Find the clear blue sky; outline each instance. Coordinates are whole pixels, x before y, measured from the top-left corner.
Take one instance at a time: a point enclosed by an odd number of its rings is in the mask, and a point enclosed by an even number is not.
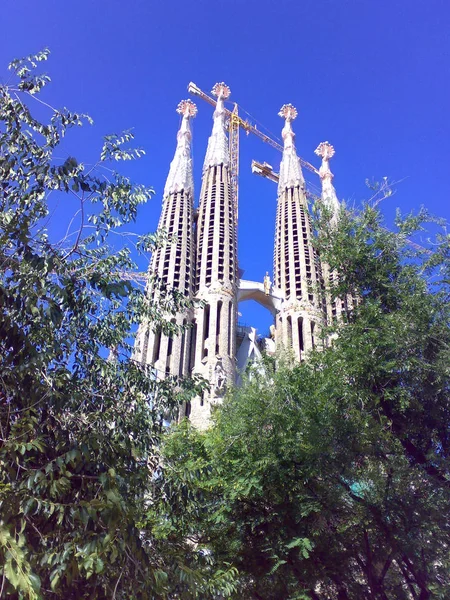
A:
[[[225,81],[232,89],[232,99],[278,136],[282,125],[277,113],[282,103],[291,102],[300,110],[295,126],[299,153],[312,163],[319,164],[313,152],[318,143],[328,139],[337,149],[332,164],[339,197],[355,203],[369,196],[365,178],[378,180],[385,176],[400,182],[395,195],[384,203],[383,209],[390,222],[397,206],[405,211],[425,205],[435,214],[450,217],[449,149],[450,145],[450,0],[208,0],[146,0],[80,0],[74,4],[56,0],[3,0],[1,13],[0,76],[5,80],[8,61],[48,46],[53,53],[46,69],[54,80],[45,97],[52,104],[90,113],[96,125],[70,137],[67,151],[83,161],[93,161],[104,134],[133,127],[138,144],[146,148],[147,156],[130,169],[135,180],[154,186],[157,198],[142,210],[136,231],[154,230],[159,219],[161,194],[174,148],[179,118],[174,111],[179,100],[187,97],[186,86],[192,80],[208,92],[216,81]],[[276,196],[275,185],[250,174],[250,159],[266,160],[278,169],[280,156],[257,139],[242,137],[241,142],[239,257],[247,279],[262,280],[266,269],[271,273]],[[211,125],[212,108],[198,99],[199,113],[194,123],[194,156],[197,195],[200,189],[201,166]],[[270,321],[254,304],[242,307],[243,319],[265,329]],[[56,214],[62,226],[65,211],[74,207],[68,206]]]

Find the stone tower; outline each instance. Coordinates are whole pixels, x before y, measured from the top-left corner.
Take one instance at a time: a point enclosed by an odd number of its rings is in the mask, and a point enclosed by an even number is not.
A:
[[[334,156],[335,152],[334,147],[327,141],[326,141],[319,144],[315,151],[316,155],[322,158],[322,163],[319,171],[319,175],[322,185],[322,191],[321,198],[323,203],[331,211],[331,224],[334,225],[336,221],[340,207],[340,204],[337,198],[336,191],[332,181],[334,176],[330,169],[329,160]]]
[[[153,366],[157,378],[195,374],[204,376],[211,388],[182,408],[181,416],[188,416],[197,428],[206,428],[210,421],[212,407],[221,401],[228,386],[238,384],[249,363],[260,358],[262,352],[272,353],[283,349],[291,352],[297,361],[306,360],[309,351],[321,342],[321,330],[324,324],[340,317],[354,301],[351,297],[333,300],[325,294],[324,283],[331,287],[338,281],[326,264],[322,266],[313,244],[313,234],[301,165],[295,146],[292,122],[297,116],[297,110],[290,104],[284,105],[279,114],[285,121],[282,134],[284,144],[279,176],[274,251],[274,279],[272,283],[267,272],[262,282],[239,279],[237,259],[237,208],[234,204],[227,121],[230,112],[225,109],[224,102],[230,95],[230,89],[223,83],[217,83],[212,91],[216,98],[212,132],[209,138],[203,168],[198,212],[194,213],[194,204],[190,122],[197,112],[195,105],[188,100],[181,102],[176,110],[183,116],[177,136],[177,145],[165,187],[159,228],[169,235],[168,241],[154,252],[151,259],[148,292],[156,303],[163,287],[175,289],[194,303],[195,308],[175,316],[168,314],[166,318],[181,327],[178,335],[172,335],[144,321],[139,328],[136,342],[135,359]],[[274,319],[270,337],[262,339],[251,326],[237,325],[237,304],[248,300],[254,300],[270,311]],[[331,210],[330,228],[335,224],[339,207],[329,163],[335,149],[324,141],[315,151],[323,159],[319,172],[322,183],[322,200]]]
[[[335,152],[334,147],[327,141],[319,144],[314,153],[322,158],[322,163],[319,170],[322,186],[321,200],[330,212],[330,220],[329,224],[331,229],[335,228],[340,208],[340,204],[332,181],[334,176],[330,169],[329,160],[334,156]],[[353,308],[356,303],[356,299],[354,295],[348,294],[341,298],[334,298],[328,297],[326,302],[327,320],[330,325],[334,321],[342,319],[343,315]],[[326,289],[329,290],[338,284],[338,277],[337,273],[332,271],[326,263],[322,260],[322,269]]]
[[[332,180],[334,176],[330,169],[329,160],[334,156],[335,152],[334,148],[329,142],[325,141],[320,143],[314,153],[322,158],[322,163],[319,171],[322,187],[321,199],[324,205],[330,212],[330,228],[334,227],[339,212],[340,206]],[[338,298],[334,299],[328,297],[326,302],[327,320],[329,324],[334,320],[340,318],[342,313],[345,308],[345,303]],[[337,275],[331,271],[328,265],[322,261],[322,270],[324,279],[325,287],[328,291],[337,281]]]
[[[212,405],[223,397],[227,384],[235,384],[235,357],[238,279],[237,274],[237,236],[235,214],[232,197],[229,148],[225,121],[224,100],[230,96],[230,89],[223,82],[214,86],[212,93],[218,98],[213,117],[213,129],[209,139],[203,167],[202,184],[197,221],[196,269],[196,299],[203,303],[195,311],[192,333],[193,338],[191,351],[192,355],[193,372],[200,374],[210,382],[211,390],[192,402],[189,415],[193,424],[199,427],[204,427],[208,424]]]
[[[324,302],[321,291],[322,277],[320,262],[312,243],[313,235],[305,191],[305,184],[300,163],[294,143],[295,136],[291,124],[297,115],[296,109],[288,103],[281,108],[279,115],[286,120],[282,133],[284,145],[279,177],[274,254],[274,285],[282,291],[283,300],[276,317],[275,340],[277,347],[292,351],[297,360],[303,360],[310,349],[318,343],[321,328],[325,320]]]
[[[193,227],[193,201],[194,203],[190,120],[196,115],[197,107],[189,100],[184,100],[178,105],[177,112],[182,116],[181,125],[177,135],[177,144],[175,154],[170,166],[169,172],[164,190],[162,210],[158,227],[159,231],[166,231],[170,240],[155,250],[151,259],[149,273],[148,293],[157,301],[160,288],[165,286],[178,290],[186,297],[192,299],[194,294],[195,256],[195,241]],[[137,335],[135,355],[138,361],[153,365],[158,378],[163,378],[168,375],[186,375],[189,371],[190,349],[192,330],[187,327],[181,334],[172,336],[164,334],[159,327],[155,331],[149,323],[144,322],[140,327]],[[169,318],[178,325],[187,325],[193,318],[189,313]],[[177,241],[173,243],[170,239],[175,236]]]

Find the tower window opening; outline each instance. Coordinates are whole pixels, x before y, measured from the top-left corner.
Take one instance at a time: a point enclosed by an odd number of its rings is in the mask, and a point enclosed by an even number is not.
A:
[[[206,344],[208,337],[209,333],[210,311],[210,304],[206,305],[204,309],[203,328],[203,338],[202,343],[203,349],[202,358],[205,358],[208,354],[207,344]]]
[[[171,334],[168,338],[167,354],[166,359],[166,366],[165,370],[166,376],[170,374],[171,361],[172,357],[173,343],[173,338]]]
[[[216,327],[216,338],[215,353],[219,355],[220,341],[221,319],[221,314],[223,302],[222,301],[218,301],[217,306]]]
[[[191,338],[191,350],[189,354],[189,357],[188,372],[191,373],[195,364],[196,351],[197,333],[197,323],[195,320],[193,323],[190,336]]]
[[[298,334],[299,342],[300,356],[301,358],[301,354],[304,350],[304,346],[303,327],[303,320],[300,316],[298,319]]]
[[[311,340],[312,348],[316,347],[315,346],[314,332],[315,330],[315,323],[311,321],[310,325],[311,331]]]
[[[232,302],[229,302],[228,309],[228,346],[227,351],[229,356],[231,356],[232,345],[231,341],[232,331],[233,308]]]
[[[165,369],[166,375],[170,375],[170,369],[172,360],[173,346],[173,333],[171,333],[168,337],[167,347],[166,362],[166,367]],[[170,323],[175,324],[175,319],[172,319]]]
[[[179,374],[180,378],[183,375],[185,362],[185,356],[186,334],[186,329],[183,329],[181,340],[180,354],[179,361]],[[183,321],[183,327],[186,327],[187,322],[185,318]]]
[[[292,318],[293,317],[289,316],[287,318],[287,338],[289,347],[292,347]]]
[[[150,331],[148,327],[147,327],[144,334],[143,344],[142,353],[142,360],[143,364],[145,364],[147,355],[149,338]]]
[[[153,364],[157,362],[159,358],[160,354],[161,340],[161,329],[162,328],[158,327],[155,333],[155,335],[153,347],[153,353],[152,362]]]

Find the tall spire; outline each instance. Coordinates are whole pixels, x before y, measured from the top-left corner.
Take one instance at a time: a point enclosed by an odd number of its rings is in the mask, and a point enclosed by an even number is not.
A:
[[[197,111],[196,106],[189,100],[184,100],[178,104],[177,112],[182,115],[182,121],[177,136],[177,144],[174,157],[171,163],[164,191],[163,201],[158,230],[167,232],[169,238],[152,253],[149,271],[151,276],[148,282],[147,293],[152,300],[157,302],[160,296],[159,279],[169,290],[174,289],[188,298],[192,298],[195,284],[195,243],[193,219],[193,188],[190,119],[194,117]],[[163,378],[170,375],[184,375],[190,371],[189,362],[191,331],[186,329],[175,335],[166,335],[160,327],[155,327],[151,320],[145,320],[140,324],[136,340],[135,357],[144,364],[152,365],[158,377]],[[181,327],[192,321],[192,311],[181,311],[176,315],[164,314],[164,318]],[[176,235],[176,244],[171,240]]]
[[[217,97],[217,101],[216,108],[213,115],[213,126],[212,133],[209,139],[204,164],[204,170],[209,167],[219,165],[229,166],[229,146],[226,132],[225,117],[224,100],[230,96],[231,90],[224,82],[215,84],[212,90],[212,94]]]
[[[196,231],[196,298],[199,302],[194,312],[193,333],[194,341],[192,350],[193,360],[193,372],[201,375],[210,382],[211,386],[203,395],[192,400],[189,414],[192,424],[203,429],[209,425],[212,405],[221,402],[227,386],[234,385],[236,363],[237,289],[238,283],[237,260],[237,231],[233,201],[228,142],[225,121],[224,101],[230,94],[229,88],[223,83],[217,83],[211,91],[217,98],[212,131],[208,144],[203,170]]]
[[[327,141],[326,141],[319,144],[314,153],[322,158],[322,162],[319,173],[322,183],[322,200],[327,207],[332,211],[332,221],[335,220],[340,207],[339,201],[338,201],[335,189],[332,182],[334,176],[330,169],[329,160],[334,156],[335,152],[334,147]]]
[[[305,184],[299,159],[296,152],[294,141],[295,135],[290,124],[297,116],[297,109],[291,104],[284,104],[279,112],[279,116],[285,119],[285,124],[282,131],[282,135],[284,142],[284,146],[282,159],[280,167],[280,171],[278,187],[278,193],[280,193],[285,189],[291,187],[304,187]]]
[[[320,290],[322,281],[322,275],[320,261],[313,243],[313,230],[307,204],[304,181],[299,159],[296,152],[291,124],[297,115],[296,109],[292,105],[288,104],[283,106],[278,114],[286,120],[282,132],[284,143],[283,156],[280,167],[275,234],[274,257],[274,285],[281,290],[284,297],[276,317],[275,341],[277,346],[292,351],[297,360],[303,360],[307,354],[317,343],[325,315],[323,310]]]
[[[195,117],[197,113],[197,106],[189,99],[180,102],[177,108],[177,112],[182,115],[182,121],[177,136],[177,145],[174,157],[171,163],[164,191],[164,199],[170,194],[183,190],[193,196],[193,181],[192,168],[191,145],[192,134],[190,127],[190,119]]]

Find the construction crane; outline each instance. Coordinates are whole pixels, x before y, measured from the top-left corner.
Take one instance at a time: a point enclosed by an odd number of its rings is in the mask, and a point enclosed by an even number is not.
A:
[[[283,151],[283,147],[269,136],[260,131],[255,125],[240,116],[238,104],[234,103],[233,111],[225,108],[225,112],[228,118],[229,139],[230,161],[230,166],[232,189],[232,199],[237,222],[239,173],[239,131],[241,127],[247,134],[252,133],[264,142],[281,152]],[[190,82],[188,86],[188,92],[199,97],[213,106],[216,107],[216,100],[204,92],[194,83]],[[318,170],[310,163],[300,157],[300,161],[303,167],[318,175]]]
[[[274,171],[272,166],[266,162],[261,163],[252,159],[251,168],[253,173],[260,176],[268,179],[278,184],[279,178],[279,174]],[[309,200],[313,201],[320,200],[319,196],[306,189],[305,192]]]
[[[273,182],[278,183],[279,178],[279,174],[273,171],[272,166],[266,162],[262,163],[252,160],[251,166],[252,170],[252,173],[268,179]],[[419,251],[423,251],[428,254],[432,255],[432,251],[424,247],[409,239],[406,239],[407,243],[412,247]],[[313,201],[319,200],[319,196],[315,195],[307,190],[306,194],[309,199]],[[382,228],[386,231],[390,231],[386,228]]]
[[[263,141],[282,153],[283,148],[278,142],[262,132],[253,124],[249,121],[242,118],[239,114],[238,109],[238,104],[234,103],[233,110],[225,109],[228,118],[231,180],[232,186],[232,199],[237,221],[238,197],[239,157],[239,131],[241,127],[247,134],[251,133],[255,135]],[[279,174],[274,171],[272,166],[265,162],[263,163],[253,160],[251,166],[253,173],[266,178],[278,184]],[[216,100],[204,92],[194,83],[190,82],[188,86],[188,92],[201,98],[214,107],[216,106]],[[136,283],[145,282],[149,273],[139,272],[129,273],[123,272],[123,277]],[[319,171],[312,164],[300,157],[299,158],[300,162],[303,167],[315,174],[319,176]],[[431,255],[431,251],[410,240],[406,240],[410,245]],[[315,201],[319,199],[319,196],[314,194],[310,191],[306,189],[306,195],[310,200]]]

